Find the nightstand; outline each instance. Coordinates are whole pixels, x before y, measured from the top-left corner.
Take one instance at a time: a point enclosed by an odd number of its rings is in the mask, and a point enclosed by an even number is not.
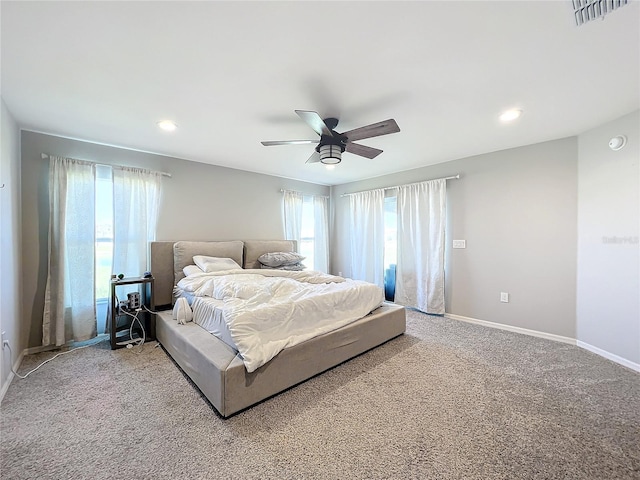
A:
[[[155,314],[151,313],[155,310],[153,293],[154,277],[126,277],[122,279],[112,278],[110,284],[110,310],[109,314],[110,342],[112,349],[117,349],[136,342],[142,335],[140,324],[132,317],[136,315],[144,327],[146,341],[155,339]],[[130,330],[133,330],[133,338],[130,338]],[[132,322],[135,322],[134,327],[130,328]]]

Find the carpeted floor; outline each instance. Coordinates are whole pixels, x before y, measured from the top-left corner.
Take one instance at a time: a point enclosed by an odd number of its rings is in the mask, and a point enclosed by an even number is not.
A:
[[[224,421],[155,342],[138,349],[110,351],[107,341],[55,359],[24,380],[14,379],[1,405],[0,477],[4,479],[460,479],[640,479],[640,374],[574,346],[408,311],[407,334]],[[48,353],[26,357],[19,373],[24,373],[54,354]]]

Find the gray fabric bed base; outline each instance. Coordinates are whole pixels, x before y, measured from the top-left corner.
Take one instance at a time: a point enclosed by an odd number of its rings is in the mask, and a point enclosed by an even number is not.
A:
[[[194,323],[180,325],[172,319],[172,311],[166,311],[157,315],[156,330],[157,339],[176,362],[198,387],[220,414],[225,418],[289,388],[385,342],[405,332],[406,322],[404,307],[389,303],[385,303],[369,315],[351,324],[284,350],[269,362],[254,372],[248,373],[239,355],[229,346]]]

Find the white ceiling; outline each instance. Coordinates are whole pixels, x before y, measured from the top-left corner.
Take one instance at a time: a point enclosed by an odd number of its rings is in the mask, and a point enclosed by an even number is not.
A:
[[[575,135],[640,108],[640,2],[634,1],[599,20],[576,27],[570,0],[551,1],[299,2],[7,2],[1,2],[1,95],[22,128],[262,173],[333,185],[517,146]],[[358,142],[385,151],[372,161],[346,152],[340,165],[330,172],[320,164],[304,164],[315,146],[309,145],[263,147],[261,140],[317,139],[317,135],[293,113],[295,109],[314,110],[324,116],[340,117],[339,132],[394,117],[402,132]],[[498,113],[513,106],[524,110],[523,117],[511,125],[499,124]],[[156,122],[169,118],[180,126],[171,134],[158,130]]]

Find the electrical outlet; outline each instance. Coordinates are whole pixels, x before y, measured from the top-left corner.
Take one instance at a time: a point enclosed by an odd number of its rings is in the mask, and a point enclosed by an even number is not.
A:
[[[453,240],[453,248],[456,249],[462,249],[466,248],[466,240]]]
[[[509,303],[509,293],[503,292],[501,292],[500,295],[500,301],[504,303]]]

